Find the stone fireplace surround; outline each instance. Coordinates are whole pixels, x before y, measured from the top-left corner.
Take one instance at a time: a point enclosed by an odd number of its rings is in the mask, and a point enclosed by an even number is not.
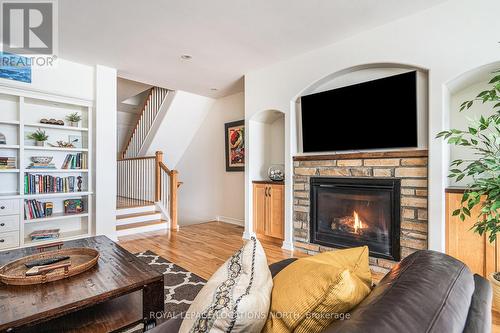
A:
[[[349,153],[326,155],[294,156],[293,189],[293,240],[295,249],[310,254],[331,250],[331,248],[315,244],[309,242],[310,199],[310,177],[392,177],[401,179],[401,259],[420,249],[427,249],[428,231],[427,203],[428,199],[428,183],[427,178],[428,150],[402,150],[400,151]],[[370,266],[374,272],[385,273],[397,263],[386,259],[370,257]]]

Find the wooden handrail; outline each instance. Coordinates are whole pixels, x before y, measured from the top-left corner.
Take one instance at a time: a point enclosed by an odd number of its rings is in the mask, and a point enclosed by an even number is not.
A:
[[[149,201],[153,201],[161,205],[163,211],[166,215],[170,214],[171,230],[178,230],[177,209],[177,193],[178,189],[182,183],[178,181],[178,171],[169,169],[163,161],[163,152],[157,151],[154,156],[150,156],[127,158],[119,159],[118,178],[122,180],[119,184],[118,189],[119,195],[130,198]],[[124,192],[124,196],[121,192]]]
[[[157,157],[155,156],[143,156],[139,157],[123,158],[121,158],[116,161],[121,161],[138,160],[154,159]]]
[[[161,160],[159,164],[160,168],[161,168],[167,173],[170,175],[172,171],[171,171]]]
[[[154,87],[153,87],[149,89],[149,92],[145,100],[142,105],[141,110],[138,114],[133,129],[130,133],[128,139],[124,142],[128,142],[127,143],[124,147],[124,149],[121,153],[122,160],[123,159],[124,159],[128,148],[135,132],[136,130],[142,115],[151,96],[153,92]]]

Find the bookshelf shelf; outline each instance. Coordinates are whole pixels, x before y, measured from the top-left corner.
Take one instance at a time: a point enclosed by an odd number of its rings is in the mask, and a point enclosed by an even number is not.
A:
[[[15,157],[15,164],[8,160],[8,165],[16,169],[0,169],[0,199],[20,208],[12,214],[18,217],[18,221],[19,243],[13,247],[18,248],[86,237],[94,230],[93,211],[94,204],[93,187],[94,182],[92,165],[94,156],[93,145],[93,102],[86,100],[31,91],[19,88],[0,86],[0,132],[5,135],[7,144],[0,145],[0,157]],[[53,216],[35,219],[24,219],[25,200],[35,200],[53,204]],[[40,119],[64,119],[75,111],[81,116],[80,127],[62,126],[39,123]],[[82,192],[65,192],[26,194],[25,188],[31,189],[48,184],[60,190],[77,190],[78,176],[82,176]],[[78,214],[63,214],[65,199],[81,199],[84,204],[85,212]],[[44,229],[59,229],[59,238],[35,241],[31,241],[30,233]],[[27,139],[30,134],[39,128],[46,132],[49,138],[45,146],[36,146],[32,140]],[[55,169],[28,168],[33,165],[44,167],[42,163],[35,162],[34,157],[46,157],[52,157],[49,165],[55,165]],[[49,146],[59,141],[77,143],[81,148],[66,148]],[[61,166],[82,167],[84,169],[62,169]],[[77,157],[67,158],[70,154]],[[29,183],[25,184],[26,177]]]
[[[26,194],[23,196],[25,200],[26,199],[48,198],[56,198],[65,197],[63,198],[69,197],[67,198],[86,196],[93,194],[92,192],[87,191],[83,191],[81,192],[71,192],[51,193],[30,194]]]
[[[27,168],[23,170],[23,171],[27,173],[36,173],[38,174],[43,173],[87,173],[90,171],[87,169],[55,169],[31,168]]]
[[[0,173],[18,173],[21,171],[18,169],[0,169]]]
[[[75,218],[87,217],[90,215],[87,213],[74,214],[54,213],[52,216],[43,218],[30,219],[26,219],[25,218],[24,223],[29,224],[41,223],[51,221],[52,221]]]
[[[0,120],[0,124],[9,125],[18,125],[21,123],[18,121],[2,120]]]
[[[26,237],[24,238],[24,242],[25,246],[41,245],[48,244],[58,241],[67,241],[84,237],[86,237],[90,236],[88,230],[82,230],[66,231],[68,232],[61,232],[59,238],[50,239],[46,240],[42,240],[34,241],[30,239],[32,238]]]
[[[47,124],[37,123],[28,123],[24,124],[25,127],[36,128],[43,128],[61,130],[69,131],[82,132],[87,132],[89,128],[78,127],[64,126]]]
[[[0,200],[5,199],[16,199],[20,198],[20,193],[18,192],[3,192],[5,193],[0,193]]]
[[[86,148],[69,148],[53,147],[49,147],[29,146],[25,146],[24,149],[27,150],[49,151],[53,151],[70,152],[88,152],[88,149]]]

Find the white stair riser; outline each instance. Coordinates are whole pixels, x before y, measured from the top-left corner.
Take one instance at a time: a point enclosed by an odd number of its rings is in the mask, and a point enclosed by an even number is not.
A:
[[[119,219],[116,220],[116,225],[125,225],[135,223],[151,221],[157,220],[161,220],[161,216],[160,212],[155,214],[136,216],[127,218]]]
[[[116,211],[116,215],[119,216],[132,214],[141,213],[155,212],[156,210],[156,206],[154,205],[150,205],[148,206],[144,206],[127,208],[117,209]]]
[[[118,237],[135,234],[140,233],[155,231],[160,230],[165,230],[169,228],[169,224],[167,223],[161,223],[163,224],[158,224],[154,225],[135,228],[120,230],[117,231],[117,235]]]

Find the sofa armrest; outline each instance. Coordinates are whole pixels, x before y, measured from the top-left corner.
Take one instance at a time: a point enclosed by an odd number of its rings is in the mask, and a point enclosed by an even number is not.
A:
[[[463,332],[466,333],[482,333],[491,332],[492,318],[491,308],[492,304],[492,289],[490,283],[485,279],[475,273],[474,278],[475,288],[468,314],[466,325]]]

